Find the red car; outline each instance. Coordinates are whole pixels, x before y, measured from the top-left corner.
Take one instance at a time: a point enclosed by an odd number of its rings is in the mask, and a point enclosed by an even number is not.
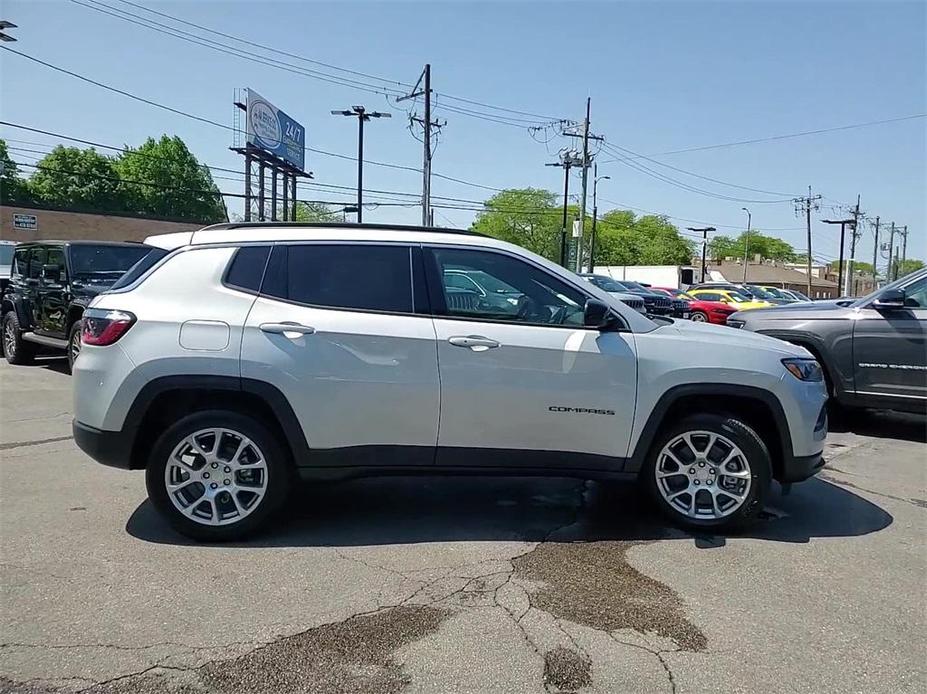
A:
[[[661,287],[650,287],[651,291],[659,292],[674,298],[682,299],[690,302],[690,320],[697,322],[708,322],[721,325],[726,325],[728,317],[737,311],[737,307],[718,301],[709,301],[701,300],[687,294],[683,290]]]

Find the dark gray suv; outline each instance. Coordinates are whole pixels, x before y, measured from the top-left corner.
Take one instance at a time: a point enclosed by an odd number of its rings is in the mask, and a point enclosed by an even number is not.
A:
[[[853,301],[828,301],[793,304],[774,308],[737,312],[729,318],[726,324],[779,338],[810,350],[823,366],[830,396],[843,406],[883,408],[919,412],[927,411],[927,268],[904,277],[863,298]]]

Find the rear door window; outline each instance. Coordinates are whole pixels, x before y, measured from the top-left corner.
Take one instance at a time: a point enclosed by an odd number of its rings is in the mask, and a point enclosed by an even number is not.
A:
[[[412,247],[400,245],[348,244],[293,244],[285,247],[285,256],[275,250],[262,292],[301,304],[326,308],[395,313],[413,313]]]

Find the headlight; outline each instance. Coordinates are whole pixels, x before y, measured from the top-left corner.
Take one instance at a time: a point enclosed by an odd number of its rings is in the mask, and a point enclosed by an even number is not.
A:
[[[790,359],[783,359],[782,362],[786,369],[793,375],[800,380],[818,382],[823,380],[823,373],[820,365],[815,359],[795,358]]]
[[[742,320],[735,320],[727,319],[727,326],[735,328],[743,328],[746,322]]]

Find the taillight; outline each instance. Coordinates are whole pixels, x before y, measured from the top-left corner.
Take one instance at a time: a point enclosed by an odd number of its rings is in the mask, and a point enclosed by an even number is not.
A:
[[[86,309],[82,316],[82,327],[81,340],[84,345],[106,346],[114,343],[124,335],[135,322],[137,318],[132,313],[124,311],[103,309]]]

